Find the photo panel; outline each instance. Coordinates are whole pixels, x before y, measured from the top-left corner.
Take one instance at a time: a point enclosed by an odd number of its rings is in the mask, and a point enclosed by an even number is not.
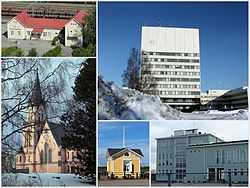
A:
[[[135,122],[131,121],[99,121],[98,124],[98,186],[145,186],[143,187],[149,186],[149,175],[150,171],[149,164],[149,133],[149,122],[139,121]]]
[[[232,186],[248,186],[248,134],[249,130],[248,125],[248,121],[187,121],[181,120],[183,121],[151,121],[151,182],[151,186]]]
[[[2,109],[1,113],[2,127],[2,178],[2,186],[95,186],[96,168],[96,58],[4,58],[1,65],[2,69],[2,80],[1,84],[2,92]]]

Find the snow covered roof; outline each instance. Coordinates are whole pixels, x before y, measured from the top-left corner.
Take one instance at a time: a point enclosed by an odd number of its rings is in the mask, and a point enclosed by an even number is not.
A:
[[[15,17],[19,22],[25,26],[33,28],[47,28],[58,29],[62,29],[67,23],[73,19],[77,21],[78,23],[82,25],[86,24],[86,20],[84,19],[87,14],[85,11],[81,10],[75,14],[72,18],[68,19],[61,19],[43,18],[34,18],[29,15],[26,11],[23,11],[15,16]]]

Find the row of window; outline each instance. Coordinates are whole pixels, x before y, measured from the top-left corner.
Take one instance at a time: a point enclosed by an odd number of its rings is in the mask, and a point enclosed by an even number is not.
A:
[[[180,84],[159,84],[155,87],[160,88],[190,88],[188,89],[193,88],[199,89],[200,87],[200,85],[194,85]]]
[[[217,164],[234,163],[248,162],[247,155],[247,150],[245,149],[228,149],[226,150],[216,150],[216,162]]]
[[[162,58],[148,58],[147,61],[152,62],[174,62],[189,63],[199,63],[199,60],[197,59],[176,59]]]
[[[169,160],[173,159],[173,154],[171,153],[167,154],[160,154],[158,155],[158,159],[161,160],[162,159],[163,160],[168,159],[166,160],[170,159]]]
[[[198,78],[155,78],[156,81],[163,81],[168,82],[166,81],[179,82],[200,82],[200,79]]]
[[[198,91],[154,91],[154,94],[157,95],[186,95],[184,96],[189,95],[200,95],[200,92]]]
[[[196,66],[184,65],[171,65],[159,64],[155,64],[157,65],[152,65],[151,68],[160,68],[175,69],[200,69],[200,66]]]
[[[180,56],[195,57],[199,57],[199,53],[179,53],[165,52],[148,52],[144,51],[143,54],[144,55],[153,55],[168,56]]]
[[[248,169],[246,170],[242,169],[238,170],[239,169],[233,169],[233,170],[231,169],[226,170],[229,172],[231,171],[232,172],[234,176],[240,175],[241,176],[245,175],[248,176]],[[177,176],[175,177],[177,178],[175,179],[181,179],[183,178],[179,176],[180,175],[182,174],[184,178],[186,175],[186,170],[176,170],[176,175],[177,175],[178,174],[178,178],[177,177]],[[169,170],[171,171],[165,170],[158,170],[158,175],[166,175],[166,173],[170,173],[173,171]]]
[[[11,30],[11,35],[15,35],[15,31],[13,30]],[[17,32],[19,37],[20,35],[21,37],[21,31],[19,30]]]
[[[152,71],[152,74],[155,75],[182,75],[195,76],[199,76],[200,74],[200,72],[191,72],[177,71]],[[149,73],[148,71],[147,73]]]

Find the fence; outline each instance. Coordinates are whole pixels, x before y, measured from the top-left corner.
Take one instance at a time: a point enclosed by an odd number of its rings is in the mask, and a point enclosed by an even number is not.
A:
[[[156,184],[161,182],[161,184],[164,183],[168,185],[166,186],[170,186],[173,184],[184,184],[182,185],[189,184],[209,184],[213,185],[218,184],[216,185],[223,184],[228,184],[228,186],[231,186],[235,184],[244,186],[248,186],[248,171],[221,171],[219,172],[212,172],[192,173],[186,173],[186,172],[181,174],[179,173],[172,173],[174,172],[166,173],[157,173],[156,176]]]

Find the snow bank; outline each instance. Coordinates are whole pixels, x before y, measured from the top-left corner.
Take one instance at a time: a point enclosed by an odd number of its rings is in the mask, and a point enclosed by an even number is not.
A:
[[[248,120],[248,109],[239,109],[241,110],[226,111],[225,113],[226,115],[222,117],[216,119],[221,120]]]
[[[104,80],[100,75],[98,81],[99,86],[98,93],[98,114],[99,120],[112,120],[116,119],[127,120],[156,120],[181,119],[179,115],[181,115],[179,111],[173,109],[167,105],[162,103],[158,97],[154,96],[147,95],[135,90],[127,88],[122,87],[118,87],[114,82],[109,82]]]
[[[9,174],[4,173],[6,174],[2,174],[2,186],[37,186],[35,187],[49,186],[95,186],[92,184],[90,184],[90,182],[87,178],[74,175],[75,174],[71,174],[51,173],[37,173],[25,174],[21,173],[13,174],[9,173]]]

